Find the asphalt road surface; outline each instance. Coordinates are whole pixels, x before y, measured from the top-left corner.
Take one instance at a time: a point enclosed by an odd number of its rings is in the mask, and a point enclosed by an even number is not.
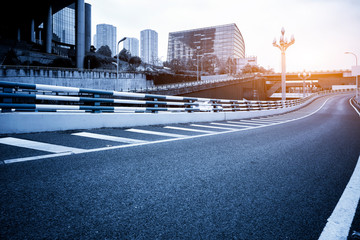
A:
[[[10,135],[0,136],[0,220],[1,224],[0,239],[318,239],[341,196],[353,172],[360,154],[360,119],[358,113],[349,104],[349,94],[320,98],[298,111],[267,118],[195,124],[182,124],[167,126],[150,126],[133,129],[105,129]]]

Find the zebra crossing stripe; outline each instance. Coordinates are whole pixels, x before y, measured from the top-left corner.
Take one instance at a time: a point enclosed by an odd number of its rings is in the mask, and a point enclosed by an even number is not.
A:
[[[222,126],[235,127],[239,128],[244,127],[242,128],[250,127],[252,126],[243,126],[239,124],[235,124],[221,123],[210,123],[210,124]]]
[[[92,133],[86,132],[80,132],[78,133],[74,133],[71,135],[84,137],[97,139],[104,140],[112,141],[117,142],[128,143],[132,144],[137,143],[144,143],[148,141],[132,139],[128,138],[114,136],[99,134]]]
[[[138,133],[145,134],[155,135],[171,137],[178,138],[184,138],[189,136],[184,135],[176,134],[161,132],[147,130],[139,129],[127,129],[126,131]]]
[[[237,129],[225,127],[211,126],[207,125],[191,124],[190,126],[198,127],[207,128],[215,129],[224,130],[231,130],[229,131],[233,130],[237,130]]]
[[[190,128],[175,127],[171,126],[166,126],[163,128],[170,129],[185,131],[195,132],[204,133],[214,133],[214,131],[203,130]]]
[[[257,123],[244,121],[240,120],[241,121],[226,121],[229,123],[240,124],[254,126],[265,125],[262,123]]]
[[[2,138],[0,139],[0,143],[3,144],[19,147],[27,148],[37,150],[55,153],[61,153],[68,152],[77,153],[81,153],[85,151],[84,149],[75,148],[71,147],[67,147],[65,146],[52,144],[34,141],[16,138],[10,137],[5,137],[7,138]]]

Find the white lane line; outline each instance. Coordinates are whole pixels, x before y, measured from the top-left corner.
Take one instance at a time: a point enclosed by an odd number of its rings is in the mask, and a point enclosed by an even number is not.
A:
[[[221,127],[213,126],[206,125],[194,124],[189,125],[192,126],[196,127],[209,128],[213,129],[226,130],[237,130],[237,129],[225,127]]]
[[[55,153],[62,153],[66,152],[79,153],[83,153],[86,149],[82,149],[69,147],[58,145],[40,142],[10,137],[5,137],[7,138],[2,138],[0,139],[0,143],[3,144],[19,147],[27,148],[37,150]]]
[[[178,138],[183,138],[188,136],[185,135],[176,134],[161,132],[147,130],[137,129],[127,129],[126,131],[138,133],[154,135],[164,136]]]
[[[166,126],[163,128],[176,130],[187,131],[193,132],[208,133],[213,133],[214,131],[203,130],[190,128],[177,127],[171,126]]]
[[[73,133],[72,135],[84,137],[97,139],[106,140],[117,142],[128,143],[132,144],[133,143],[143,143],[148,141],[146,141],[133,139],[120,137],[107,135],[91,133],[87,132],[81,132],[77,133]]]
[[[234,127],[241,128],[246,128],[251,126],[242,126],[239,124],[235,124],[221,123],[210,123],[210,124],[222,126]]]
[[[42,159],[58,157],[63,156],[67,156],[75,153],[71,152],[63,152],[65,153],[50,154],[37,156],[31,157],[20,158],[4,160],[4,163],[7,164],[23,162],[29,161],[33,161]]]
[[[352,103],[350,98],[349,102],[350,104],[358,114],[360,118],[360,113],[354,105]]]
[[[316,113],[322,109],[330,98],[329,98],[325,100],[325,101],[318,109],[311,113],[307,115],[300,117],[296,119],[293,119],[281,122],[270,125],[264,125],[255,127],[247,128],[235,128],[237,129],[231,128],[230,130],[226,131],[216,132],[209,134],[197,135],[193,136],[189,136],[181,138],[173,138],[162,140],[148,142],[144,143],[134,144],[121,145],[117,146],[99,148],[95,149],[84,150],[86,153],[103,151],[120,149],[123,148],[133,147],[145,145],[155,144],[167,142],[177,141],[185,139],[191,139],[203,137],[210,136],[225,134],[235,132],[246,131],[246,130],[262,128],[270,126],[279,125],[298,120],[308,117]],[[64,153],[62,154],[58,154],[46,155],[46,157],[39,156],[37,159],[33,158],[21,158],[13,159],[12,158],[11,163],[15,163],[34,160],[47,158],[47,159],[62,156],[69,155],[72,153]],[[196,126],[213,127],[211,126],[193,124],[192,125]],[[8,160],[4,160],[4,163],[8,163]],[[223,130],[226,127],[222,127]],[[218,128],[220,127],[215,127]]]
[[[344,191],[335,208],[333,212],[329,218],[325,227],[318,240],[337,240],[342,239],[346,240],[354,217],[359,200],[360,196],[360,156],[359,156],[357,164],[351,177]]]

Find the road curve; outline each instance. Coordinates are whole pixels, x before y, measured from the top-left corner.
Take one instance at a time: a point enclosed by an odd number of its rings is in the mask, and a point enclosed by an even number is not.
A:
[[[67,145],[76,149],[99,149],[91,151],[80,151],[73,154],[50,156],[43,159],[6,165],[6,159],[18,159],[42,153],[35,149],[25,153],[24,148],[0,144],[2,163],[0,167],[1,239],[36,239],[40,238],[59,239],[318,239],[345,188],[353,172],[360,154],[360,117],[349,104],[349,95],[321,97],[308,106],[292,113],[254,120],[229,122],[204,123],[202,127],[186,124],[172,125],[173,129],[162,126],[145,127],[141,130],[161,131],[190,137],[169,138],[165,136],[146,136],[138,143],[131,145],[115,145],[114,141],[100,140],[86,140],[85,145],[80,145],[81,136],[74,136],[75,132],[65,132],[3,136],[8,137]],[[91,131],[95,134],[110,134],[125,138],[141,135],[127,129],[102,129]],[[188,133],[180,128],[197,128],[198,132]],[[108,146],[110,150],[104,151],[101,144]],[[215,132],[209,135],[205,130]]]

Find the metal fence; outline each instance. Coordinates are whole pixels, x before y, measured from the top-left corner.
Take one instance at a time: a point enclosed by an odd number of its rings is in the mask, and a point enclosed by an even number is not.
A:
[[[153,113],[164,112],[212,112],[235,111],[245,111],[266,110],[290,107],[301,104],[311,98],[320,94],[326,94],[336,92],[345,92],[348,90],[334,91],[325,91],[311,95],[311,96],[294,100],[278,101],[260,101],[238,100],[215,99],[160,95],[140,93],[125,92],[90,89],[37,84],[31,84],[0,81],[0,104],[1,112],[27,111],[48,112],[59,112],[63,111],[74,112],[90,112],[94,113],[109,112],[133,112],[140,113],[149,112]]]

